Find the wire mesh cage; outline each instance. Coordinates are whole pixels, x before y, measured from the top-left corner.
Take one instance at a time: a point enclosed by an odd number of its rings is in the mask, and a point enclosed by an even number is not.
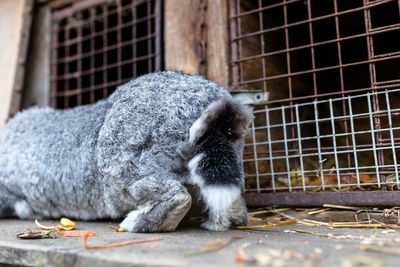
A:
[[[254,114],[251,136],[252,142],[246,145],[244,162],[247,168],[248,186],[248,191],[260,192],[265,191],[284,191],[301,190],[322,191],[335,189],[352,190],[358,189],[371,190],[384,187],[388,190],[399,190],[399,168],[397,156],[400,151],[400,102],[395,100],[400,97],[400,90],[396,90],[378,92],[278,107],[257,109]],[[373,98],[379,99],[380,108],[374,111],[372,106]],[[344,114],[341,109],[343,102],[348,113]],[[289,119],[294,116],[294,120]]]
[[[137,76],[147,73],[160,70],[161,66],[161,0],[118,0],[113,1],[101,0],[84,0],[52,12],[52,46],[51,69],[51,106],[58,108],[69,108],[79,105],[92,103],[106,97],[114,91],[117,86]]]
[[[400,31],[399,1],[371,0],[350,1],[342,0],[285,0],[263,1],[230,0],[230,12],[233,90],[261,90],[270,93],[268,101],[255,106],[254,118],[244,153],[244,165],[247,193],[273,193],[260,197],[255,194],[253,204],[288,203],[294,205],[303,201],[294,192],[324,192],[309,199],[308,205],[319,204],[321,199],[337,201],[340,194],[341,203],[364,204],[367,199],[372,206],[384,198],[390,198],[398,204],[400,199],[398,194],[375,194],[399,190],[400,122],[399,113],[400,64],[400,39],[396,37]],[[303,199],[311,195],[306,194],[300,195]]]

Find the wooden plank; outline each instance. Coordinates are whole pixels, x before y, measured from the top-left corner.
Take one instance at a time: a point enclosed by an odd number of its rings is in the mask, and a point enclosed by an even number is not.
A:
[[[198,36],[198,22],[200,17],[198,0],[187,0],[183,1],[179,0],[164,0],[164,40],[165,62],[165,69],[180,71],[193,75],[198,74],[199,55]]]
[[[67,5],[72,4],[78,1],[79,0],[53,0],[49,3],[51,8],[54,9],[60,8]]]
[[[228,6],[228,1],[224,0],[208,0],[207,5],[206,21],[207,37],[207,78],[227,88],[230,86],[229,62],[230,63],[229,45]]]
[[[49,106],[50,84],[50,68],[51,24],[51,13],[50,6],[46,5],[42,5],[35,14],[32,29],[32,33],[31,44],[29,48],[29,55],[27,61],[26,79],[25,80],[22,108],[26,108],[32,106]]]
[[[392,207],[399,206],[400,202],[400,191],[363,191],[341,192],[326,192],[303,192],[269,193],[261,193],[245,194],[245,198],[247,205],[251,207],[270,206],[293,207],[315,207],[322,206],[325,204],[332,204],[350,206],[377,207]]]
[[[0,92],[0,127],[2,127],[9,117],[16,113],[20,109],[21,94],[24,78],[24,73],[27,47],[28,45],[31,21],[31,15],[33,4],[33,0],[2,0],[0,3],[0,36],[2,36],[2,42],[0,42],[0,51],[2,51],[2,57],[0,63],[0,81],[2,85]]]

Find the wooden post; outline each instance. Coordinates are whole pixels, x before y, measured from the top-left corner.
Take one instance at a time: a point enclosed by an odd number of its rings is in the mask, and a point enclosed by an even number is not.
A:
[[[207,7],[206,21],[207,31],[207,78],[227,88],[230,86],[230,76],[229,71],[230,55],[229,32],[229,27],[228,0],[208,0]]]
[[[198,41],[198,23],[200,15],[198,11],[198,0],[164,0],[164,40],[165,62],[165,70],[171,70],[182,71],[182,72],[193,75],[198,74],[199,54]]]
[[[0,127],[6,122],[8,118],[16,113],[20,107],[21,95],[24,79],[24,74],[26,54],[29,38],[33,0],[2,0],[0,3],[0,34],[3,38],[0,44],[0,50],[2,54],[0,62],[0,81],[1,85],[0,96]]]
[[[38,7],[37,13],[35,14],[33,23],[31,43],[29,47],[29,55],[27,60],[26,77],[24,87],[24,91],[22,104],[22,108],[27,108],[31,106],[48,106],[50,101],[50,65],[51,43],[51,9],[49,5],[45,4]]]

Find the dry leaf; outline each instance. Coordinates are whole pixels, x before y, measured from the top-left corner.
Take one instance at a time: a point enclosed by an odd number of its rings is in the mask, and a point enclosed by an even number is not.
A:
[[[15,236],[21,239],[36,239],[51,238],[55,239],[56,237],[56,232],[55,230],[47,231],[43,231],[35,232],[31,230],[29,228],[23,233],[18,234]]]

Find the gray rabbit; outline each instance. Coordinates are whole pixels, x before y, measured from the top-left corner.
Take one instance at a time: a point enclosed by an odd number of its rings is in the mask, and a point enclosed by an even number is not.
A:
[[[208,211],[208,220],[201,225],[205,228],[216,231],[225,230],[234,225],[246,224],[248,220],[246,207],[241,193],[244,185],[241,163],[241,155],[245,136],[251,116],[251,109],[234,100],[224,88],[199,76],[192,76],[172,71],[165,71],[142,76],[121,86],[109,97],[96,103],[65,110],[55,110],[51,108],[33,108],[20,112],[0,130],[0,218],[15,216],[25,219],[40,218],[59,218],[63,216],[84,220],[107,218],[117,219],[125,217],[120,226],[131,232],[146,232],[173,231],[191,207],[192,199],[204,204],[204,210]],[[187,187],[196,188],[197,193],[191,196]]]

